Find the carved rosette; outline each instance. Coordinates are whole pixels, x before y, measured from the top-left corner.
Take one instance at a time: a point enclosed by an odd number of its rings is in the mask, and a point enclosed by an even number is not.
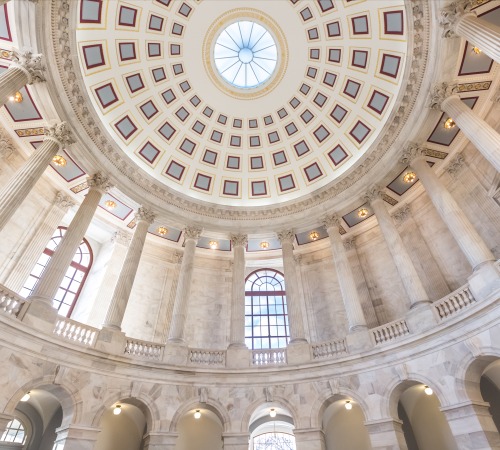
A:
[[[451,176],[456,177],[460,172],[464,166],[465,161],[463,156],[462,153],[458,153],[450,162],[447,167],[446,170]]]
[[[295,236],[295,235],[293,230],[284,230],[277,233],[277,236],[280,241],[282,245],[286,243],[291,243],[292,245],[294,240]]]
[[[58,207],[64,211],[68,211],[69,209],[75,205],[75,203],[72,198],[68,196],[61,191],[58,191],[54,200],[54,205]]]
[[[142,221],[144,221],[148,223],[148,224],[152,224],[156,218],[156,214],[150,209],[146,207],[140,207],[135,215],[135,218],[137,222]]]
[[[245,234],[231,234],[230,238],[233,247],[240,246],[240,247],[244,247],[247,245],[248,241],[248,236]]]
[[[376,200],[382,200],[383,198],[383,188],[377,185],[375,185],[368,189],[364,196],[364,200],[369,203],[371,203]]]
[[[111,185],[108,177],[100,172],[95,173],[93,176],[88,178],[87,183],[90,189],[95,189],[100,191],[104,193],[108,191],[111,187]]]
[[[44,73],[46,69],[42,61],[44,56],[40,54],[33,54],[29,49],[22,52],[16,50],[12,50],[10,56],[12,61],[11,66],[20,68],[22,70],[28,75],[28,84],[47,81]]]
[[[411,209],[409,205],[405,204],[391,215],[397,226],[405,222],[411,215]]]
[[[343,241],[343,245],[345,250],[348,251],[357,249],[356,248],[356,239],[357,238],[353,237]]]
[[[452,83],[443,82],[435,85],[432,87],[430,94],[429,108],[436,110],[441,110],[442,102],[458,91],[458,84]]]
[[[173,254],[173,259],[174,263],[179,264],[181,264],[182,263],[183,253],[179,251],[175,251]]]
[[[456,37],[458,36],[455,31],[457,24],[465,14],[471,13],[472,8],[479,5],[485,1],[483,0],[457,0],[444,7],[441,11],[441,16],[439,20],[440,24],[443,29],[442,36],[446,38]]]
[[[426,154],[426,150],[425,147],[419,145],[414,143],[410,143],[403,152],[403,153],[400,159],[400,162],[406,165],[411,165],[413,161],[419,158],[425,158]]]
[[[51,126],[45,127],[44,131],[45,139],[50,139],[56,142],[61,148],[65,148],[74,143],[75,141],[73,137],[72,133],[67,122],[62,122]]]
[[[114,234],[111,240],[112,243],[117,243],[122,245],[127,246],[129,245],[132,239],[132,237],[131,233],[129,233],[123,230],[117,230]]]
[[[185,240],[190,239],[197,241],[199,238],[202,232],[202,228],[194,226],[189,226],[184,229]]]

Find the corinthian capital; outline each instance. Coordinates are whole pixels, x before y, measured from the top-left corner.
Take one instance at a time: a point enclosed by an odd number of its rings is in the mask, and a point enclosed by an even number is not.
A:
[[[108,177],[100,172],[96,172],[92,177],[89,177],[87,181],[89,188],[93,188],[99,190],[104,193],[108,191],[111,187],[111,185]]]
[[[42,82],[46,81],[44,73],[46,69],[42,61],[43,57],[41,54],[33,54],[30,50],[26,50],[22,52],[16,50],[12,50],[11,54],[12,66],[17,67],[24,71],[28,77],[28,84],[32,84],[38,82]]]
[[[198,240],[203,230],[199,227],[193,226],[187,226],[184,230],[185,238],[188,239]]]
[[[135,215],[136,221],[144,221],[148,223],[148,224],[152,224],[156,218],[156,214],[150,209],[146,207],[140,207]]]
[[[375,185],[371,187],[370,187],[364,196],[364,200],[369,203],[371,203],[376,200],[378,199],[382,199],[383,191],[383,190],[380,186],[376,185]]]
[[[405,204],[392,214],[392,217],[397,225],[399,225],[405,222],[411,215],[411,210],[409,205]]]
[[[111,242],[120,244],[125,246],[129,245],[132,239],[132,235],[128,232],[123,230],[117,230],[112,237]]]
[[[293,243],[295,236],[294,231],[292,230],[283,230],[277,233],[277,234],[279,241],[280,239],[281,244],[288,243]]]
[[[245,234],[231,234],[230,238],[231,240],[232,246],[236,247],[237,246],[245,247],[247,244],[248,240],[248,236]]]
[[[435,85],[432,89],[430,95],[429,108],[436,110],[441,110],[441,106],[443,101],[458,91],[458,85],[455,83],[451,83],[443,82]]]
[[[66,121],[51,126],[45,127],[44,132],[46,139],[51,139],[57,142],[60,147],[67,147],[75,142],[71,131]]]
[[[340,227],[340,219],[337,215],[333,214],[329,215],[327,215],[322,218],[322,224],[327,230],[332,227],[335,227],[338,231]]]
[[[75,203],[72,198],[63,193],[63,192],[59,191],[59,193],[58,191],[54,200],[54,205],[58,206],[60,208],[64,211],[68,211],[69,209],[75,205]]]
[[[446,38],[452,37],[456,37],[457,35],[455,31],[456,26],[459,21],[465,14],[470,13],[473,8],[485,2],[484,0],[455,0],[441,10],[440,24],[443,29],[443,33],[442,36]]]
[[[410,165],[415,160],[426,156],[426,148],[415,143],[409,143],[405,149],[400,159],[400,162],[406,165]]]

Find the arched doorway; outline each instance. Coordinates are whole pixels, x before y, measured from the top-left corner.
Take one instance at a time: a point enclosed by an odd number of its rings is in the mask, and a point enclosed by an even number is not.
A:
[[[249,450],[267,450],[271,449],[292,450],[296,450],[295,438],[293,432],[295,427],[293,419],[289,410],[278,403],[271,402],[262,405],[257,408],[251,416],[249,430],[250,435],[249,442]]]

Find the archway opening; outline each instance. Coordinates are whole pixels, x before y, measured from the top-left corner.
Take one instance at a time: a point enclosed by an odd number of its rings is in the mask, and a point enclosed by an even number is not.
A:
[[[483,400],[489,404],[489,410],[498,432],[500,433],[500,360],[496,360],[487,366],[480,378],[480,390]]]
[[[269,402],[259,407],[252,415],[249,428],[250,435],[249,442],[249,450],[296,450],[295,438],[293,433],[294,427],[294,422],[291,413],[281,405],[273,402]]]
[[[176,443],[175,450],[223,450],[223,424],[216,410],[205,404],[201,404],[187,411],[180,420],[178,424],[178,437]]]

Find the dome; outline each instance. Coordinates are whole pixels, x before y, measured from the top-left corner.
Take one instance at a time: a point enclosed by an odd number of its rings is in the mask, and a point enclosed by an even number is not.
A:
[[[35,450],[335,450],[499,448],[500,444],[500,360],[498,303],[500,296],[500,95],[500,8],[498,0],[110,0],[0,0],[0,359],[0,448]]]

